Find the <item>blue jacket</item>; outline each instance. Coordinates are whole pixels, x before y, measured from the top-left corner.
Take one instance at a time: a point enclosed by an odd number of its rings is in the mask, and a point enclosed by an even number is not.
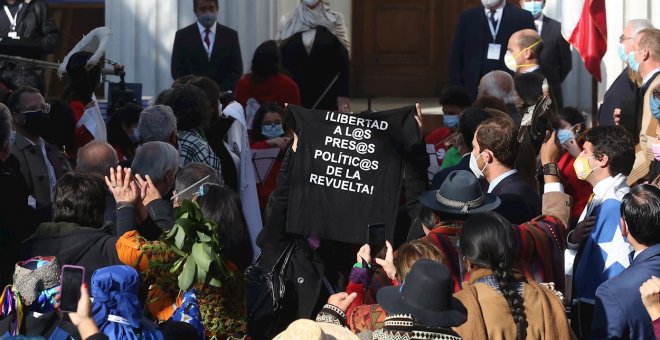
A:
[[[590,338],[597,339],[627,338],[632,339],[655,339],[652,322],[641,300],[639,287],[653,275],[660,276],[660,243],[644,250],[634,259],[629,267],[620,274],[606,281],[597,289],[594,313]]]

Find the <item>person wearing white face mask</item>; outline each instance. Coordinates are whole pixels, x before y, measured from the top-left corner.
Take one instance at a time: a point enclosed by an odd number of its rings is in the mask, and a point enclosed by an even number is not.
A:
[[[505,0],[481,0],[481,6],[474,7],[461,13],[455,32],[449,63],[450,84],[464,87],[472,99],[476,98],[478,84],[483,75],[495,70],[507,71],[503,58],[507,48],[507,44],[512,34],[523,29],[535,29],[533,16],[528,12],[506,2]]]
[[[543,41],[544,48],[542,50],[539,57],[539,63],[544,74],[548,80],[555,100],[560,109],[563,105],[563,97],[561,89],[561,84],[564,80],[572,68],[572,57],[569,43],[563,37],[561,31],[561,23],[544,15],[543,10],[546,0],[520,0],[520,4],[522,8],[528,11],[533,15],[535,20],[536,30]]]
[[[479,178],[485,178],[489,184],[487,192],[496,195],[502,200],[502,204],[497,211],[513,223],[523,223],[541,214],[541,199],[537,191],[530,186],[514,167],[517,159],[520,144],[517,139],[518,129],[509,119],[494,118],[485,121],[478,127],[472,141],[473,148],[470,157],[470,170]]]
[[[632,51],[637,34],[642,30],[648,28],[653,28],[652,23],[645,19],[634,19],[627,22],[622,33],[619,37],[619,44],[617,47],[617,53],[622,62],[626,66],[605,93],[602,103],[599,108],[597,117],[599,126],[609,126],[614,125],[614,120],[613,115],[616,109],[621,109],[623,100],[635,97],[637,87],[633,79],[634,74],[628,66],[628,54]]]
[[[218,0],[193,0],[193,7],[197,22],[177,31],[172,49],[171,72],[173,79],[188,75],[206,76],[214,80],[217,84],[221,91],[235,90],[236,84],[243,73],[243,67],[238,36],[236,31],[217,22],[219,8]]]
[[[349,85],[350,77],[349,70],[350,40],[344,24],[344,18],[342,14],[331,9],[329,4],[322,0],[302,0],[298,6],[287,16],[282,18],[282,25],[277,38],[279,42],[282,54],[282,65],[290,74],[299,87],[302,106],[306,108],[313,108],[325,110],[337,110],[341,112],[351,112],[351,104],[349,98]]]

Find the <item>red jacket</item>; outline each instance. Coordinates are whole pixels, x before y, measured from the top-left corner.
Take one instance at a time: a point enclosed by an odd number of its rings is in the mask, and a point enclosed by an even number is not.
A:
[[[562,177],[562,181],[565,187],[565,193],[573,197],[573,204],[571,208],[571,219],[573,222],[577,222],[588,201],[589,197],[593,190],[592,186],[587,182],[577,178],[573,165],[575,159],[569,152],[565,152],[560,159],[558,163]]]

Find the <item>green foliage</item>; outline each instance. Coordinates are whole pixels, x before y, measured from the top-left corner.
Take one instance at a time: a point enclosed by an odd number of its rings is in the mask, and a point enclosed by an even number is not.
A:
[[[213,222],[204,220],[202,213],[197,204],[190,201],[184,201],[181,206],[175,212],[175,222],[173,228],[164,236],[163,240],[178,259],[171,261],[170,273],[177,275],[178,289],[187,290],[196,285],[220,287],[223,281],[232,275],[220,255],[221,246],[217,231],[217,225]]]

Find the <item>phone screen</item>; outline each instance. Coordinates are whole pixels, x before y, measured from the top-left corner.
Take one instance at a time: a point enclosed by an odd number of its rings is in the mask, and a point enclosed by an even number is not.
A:
[[[78,302],[80,298],[80,290],[83,283],[84,275],[84,269],[80,267],[68,266],[63,266],[62,271],[61,293],[60,310],[67,312],[75,312],[77,309]]]
[[[376,256],[385,246],[386,236],[386,225],[382,223],[378,223],[376,224],[372,224],[368,225],[368,243],[370,247],[371,253],[372,258]]]

